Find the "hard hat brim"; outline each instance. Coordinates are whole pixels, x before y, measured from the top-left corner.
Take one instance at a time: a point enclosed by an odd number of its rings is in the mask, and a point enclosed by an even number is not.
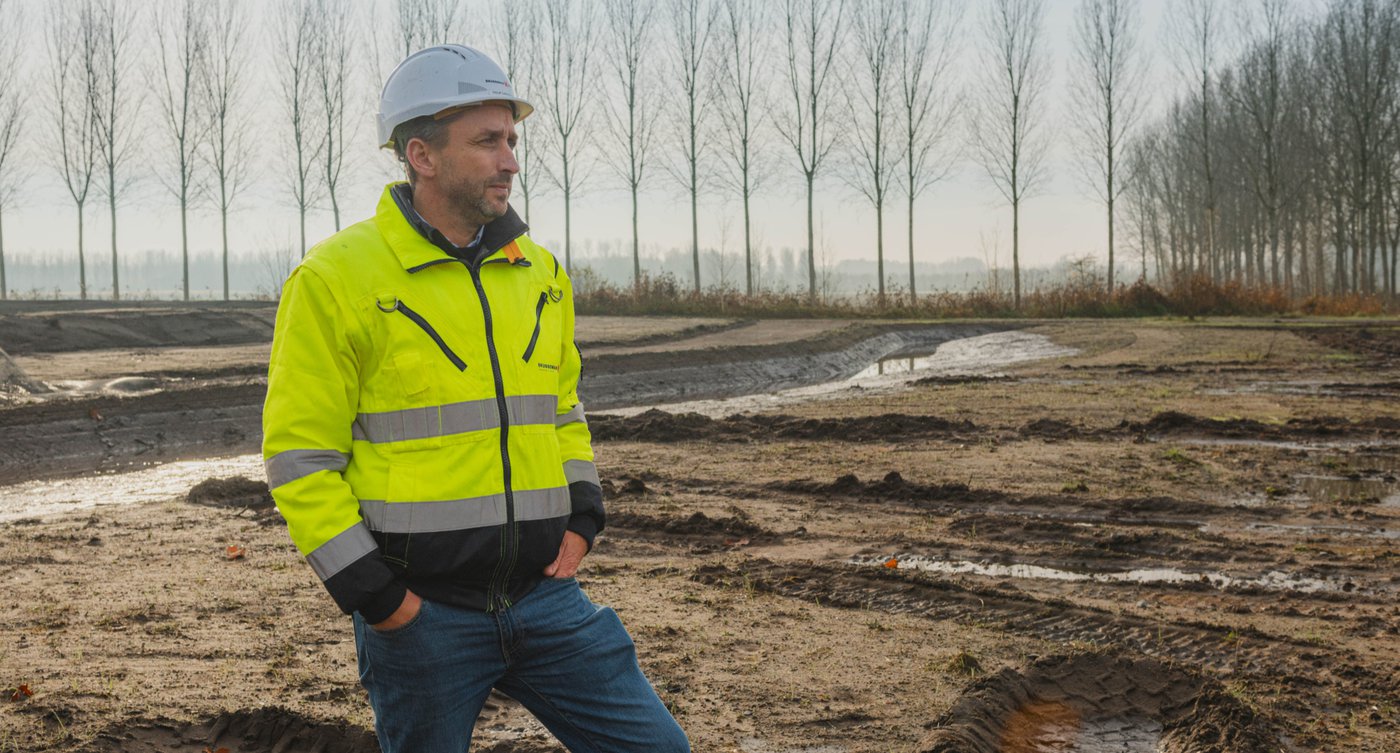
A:
[[[381,113],[379,119],[381,123],[392,122],[397,125],[406,123],[419,117],[437,117],[467,108],[492,102],[510,103],[514,112],[514,122],[519,123],[535,111],[533,105],[523,98],[495,93],[485,93],[468,98],[436,101],[422,104],[387,117]],[[381,148],[394,148],[392,129],[387,133],[381,133]]]

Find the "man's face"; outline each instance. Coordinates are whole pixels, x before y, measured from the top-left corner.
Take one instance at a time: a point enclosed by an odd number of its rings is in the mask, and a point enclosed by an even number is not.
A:
[[[467,109],[454,117],[446,126],[446,138],[441,149],[435,151],[436,168],[432,183],[463,217],[476,224],[484,224],[506,214],[513,177],[520,169],[513,152],[517,139],[512,109],[506,104],[486,103]]]

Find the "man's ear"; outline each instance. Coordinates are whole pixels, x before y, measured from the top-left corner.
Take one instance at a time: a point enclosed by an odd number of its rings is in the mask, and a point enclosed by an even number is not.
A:
[[[417,138],[409,139],[405,149],[405,158],[412,167],[414,172],[419,176],[434,177],[436,164],[435,157],[432,149],[424,140]]]

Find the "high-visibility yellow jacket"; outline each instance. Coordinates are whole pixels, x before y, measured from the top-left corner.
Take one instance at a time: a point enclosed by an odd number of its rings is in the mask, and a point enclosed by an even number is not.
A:
[[[456,258],[424,236],[406,183],[387,186],[373,218],[343,230],[311,249],[284,285],[276,321],[263,423],[263,449],[270,488],[294,542],[345,613],[357,611],[370,623],[384,620],[401,604],[406,586],[425,598],[489,610],[505,605],[530,591],[557,555],[566,528],[590,541],[603,524],[602,496],[577,386],[580,371],[570,280],[555,258],[524,235],[526,227],[513,212],[484,227],[477,264]]]

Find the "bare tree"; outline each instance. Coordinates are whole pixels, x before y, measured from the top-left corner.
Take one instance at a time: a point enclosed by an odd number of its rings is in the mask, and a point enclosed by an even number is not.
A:
[[[843,34],[845,0],[783,0],[782,17],[785,36],[785,60],[786,78],[791,98],[791,109],[779,114],[779,132],[793,149],[806,185],[807,211],[807,255],[810,298],[815,300],[817,293],[814,198],[815,180],[838,138],[838,126],[831,117],[834,105],[828,86],[833,82],[834,68]]]
[[[209,6],[200,0],[166,0],[157,7],[155,23],[159,76],[152,76],[165,130],[171,146],[169,174],[162,177],[162,181],[179,204],[181,224],[182,291],[184,300],[190,300],[188,213],[192,197],[196,191],[195,172],[205,119],[201,110],[204,100],[199,91],[201,68],[207,45],[208,27],[204,14]]]
[[[202,89],[206,127],[205,156],[211,176],[207,189],[220,216],[223,299],[230,299],[228,225],[233,203],[244,188],[250,172],[250,157],[246,104],[250,59],[247,43],[248,12],[245,0],[207,0],[210,14],[210,27],[207,50],[202,71]]]
[[[973,128],[973,146],[979,160],[995,186],[1012,208],[1013,302],[1018,309],[1021,301],[1021,277],[1019,247],[1020,229],[1019,214],[1022,202],[1037,190],[1045,177],[1044,162],[1047,146],[1041,130],[1043,113],[1041,100],[1046,86],[1048,68],[1041,42],[1044,9],[1042,0],[990,0],[982,17],[983,60],[981,65],[982,77],[976,105],[976,121]]]
[[[137,141],[141,99],[133,89],[137,59],[134,47],[139,6],[119,0],[98,0],[93,14],[96,27],[96,87],[92,94],[92,116],[97,135],[97,145],[106,180],[102,190],[108,201],[110,221],[113,300],[120,300],[117,207],[122,196],[131,186],[133,179],[123,171],[133,156]]]
[[[654,4],[649,0],[607,0],[604,4],[608,56],[613,82],[616,88],[614,95],[606,98],[606,109],[608,129],[619,155],[608,162],[630,194],[634,291],[640,293],[641,283],[638,194],[644,177],[656,124],[656,111],[651,104],[656,101],[655,78],[647,73],[647,61],[651,54]]]
[[[1335,281],[1339,290],[1375,292],[1378,255],[1381,244],[1383,174],[1391,170],[1398,128],[1395,96],[1400,70],[1400,4],[1391,0],[1337,0],[1320,27],[1317,56],[1330,106],[1335,185],[1334,192],[1336,236]]]
[[[319,109],[324,131],[321,138],[322,147],[320,153],[325,194],[329,200],[336,232],[341,229],[338,191],[346,165],[346,147],[351,129],[347,124],[346,111],[352,61],[352,49],[358,46],[352,31],[351,14],[353,6],[340,0],[316,0],[314,35],[315,45],[313,72],[315,88],[319,96]]]
[[[433,45],[459,42],[462,3],[457,0],[395,0],[398,22],[399,41],[402,46],[402,56],[406,57],[414,52]]]
[[[1075,55],[1071,66],[1070,100],[1072,104],[1071,127],[1082,155],[1089,184],[1107,211],[1107,285],[1111,292],[1115,285],[1115,203],[1127,188],[1124,152],[1142,116],[1144,100],[1141,95],[1144,73],[1138,46],[1138,17],[1137,0],[1081,0],[1075,19]]]
[[[856,0],[852,23],[856,56],[854,93],[849,99],[849,121],[852,125],[852,167],[846,174],[850,183],[871,203],[876,212],[877,304],[882,308],[885,304],[884,213],[886,197],[890,193],[895,176],[898,142],[889,131],[894,115],[889,109],[895,101],[899,9],[894,0]]]
[[[1239,76],[1235,85],[1225,89],[1226,94],[1245,116],[1246,146],[1239,155],[1251,192],[1264,213],[1264,234],[1269,247],[1271,284],[1279,286],[1285,276],[1291,290],[1291,269],[1281,271],[1279,258],[1282,232],[1281,214],[1291,194],[1286,162],[1290,157],[1287,141],[1290,135],[1289,122],[1296,122],[1296,102],[1288,97],[1287,85],[1292,19],[1291,0],[1257,0],[1258,17],[1247,15],[1241,20],[1251,38],[1249,48],[1240,62]]]
[[[898,115],[904,167],[901,184],[908,206],[909,291],[911,304],[917,301],[914,246],[915,206],[918,197],[948,175],[955,156],[947,146],[961,99],[950,79],[950,65],[954,58],[961,10],[954,0],[902,0],[898,37]]]
[[[491,8],[497,48],[514,90],[529,100],[537,78],[537,54],[531,43],[533,30],[536,26],[539,14],[537,0],[516,0],[512,4],[495,3]],[[530,217],[530,200],[532,195],[539,195],[541,188],[538,172],[544,168],[540,163],[540,149],[536,146],[531,123],[538,123],[538,119],[523,121],[518,127],[515,155],[520,169],[515,179],[523,200],[523,217],[527,223]]]
[[[1196,104],[1198,129],[1196,135],[1199,165],[1201,171],[1204,224],[1201,255],[1216,280],[1221,276],[1220,265],[1214,250],[1217,219],[1216,169],[1211,127],[1214,114],[1215,75],[1220,44],[1221,14],[1216,0],[1175,0],[1169,16],[1169,33],[1179,50],[1179,60],[1198,97]]]
[[[589,167],[587,160],[590,145],[588,138],[592,112],[590,108],[597,101],[593,55],[597,33],[596,17],[589,10],[567,0],[544,0],[538,52],[542,57],[539,82],[544,109],[547,145],[558,166],[548,172],[563,194],[565,214],[565,266],[572,269],[571,239],[571,219],[572,199],[581,189]]]
[[[325,131],[321,126],[320,99],[315,85],[317,64],[317,0],[280,0],[277,11],[271,16],[275,49],[274,53],[289,138],[286,142],[291,162],[286,171],[287,188],[298,210],[301,254],[306,254],[306,214],[320,197],[321,186],[314,176],[325,142]]]
[[[760,141],[768,109],[762,105],[768,100],[766,68],[770,60],[764,33],[769,5],[761,0],[722,0],[720,51],[718,113],[722,127],[720,138],[725,141],[720,162],[724,169],[717,173],[721,181],[737,194],[742,201],[744,218],[744,258],[746,295],[752,296],[755,292],[754,255],[751,201],[765,178],[768,161]]]
[[[23,93],[19,83],[23,81],[21,37],[17,34],[2,34],[0,38],[0,301],[8,297],[8,283],[6,278],[4,250],[4,212],[17,199],[22,178],[19,146],[24,112],[21,106]],[[14,24],[13,29],[23,28],[22,8],[13,0],[0,0],[0,17]]]
[[[52,159],[77,210],[77,241],[80,299],[87,300],[85,244],[85,208],[98,168],[98,144],[93,112],[97,82],[97,24],[94,4],[88,0],[75,3],[54,3],[49,6],[46,27],[50,67],[51,119],[57,141]]]
[[[708,71],[711,44],[716,20],[716,7],[711,0],[669,0],[669,30],[672,35],[672,60],[674,83],[678,85],[682,97],[676,122],[683,151],[678,162],[672,159],[669,170],[689,197],[691,213],[691,249],[694,289],[697,293],[701,291],[700,249],[698,239],[698,199],[708,176],[701,171],[708,147],[706,123],[709,112],[708,101],[712,85]]]

